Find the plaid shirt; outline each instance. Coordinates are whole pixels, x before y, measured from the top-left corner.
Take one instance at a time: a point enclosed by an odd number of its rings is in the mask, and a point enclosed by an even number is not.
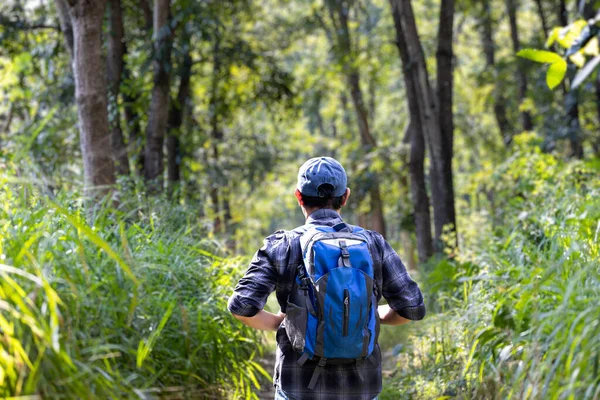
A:
[[[333,226],[343,221],[336,211],[329,209],[320,209],[309,216],[305,225],[290,231],[278,231],[266,238],[263,245],[254,256],[245,275],[239,282],[229,300],[228,307],[233,314],[250,317],[256,315],[264,306],[269,295],[275,290],[281,310],[285,313],[287,300],[293,286],[296,268],[303,261],[298,238],[312,226]],[[294,351],[282,323],[277,332],[277,347],[274,377],[274,385],[284,391],[290,399],[339,400],[355,400],[372,399],[378,395],[382,388],[381,365],[381,354],[379,346],[375,346],[374,355],[375,364],[366,362],[359,366],[354,364],[342,365],[326,364],[313,391],[308,386],[317,362],[309,360],[301,367],[297,362],[300,355]],[[372,231],[366,231],[370,249],[377,270],[382,271],[375,278],[379,291],[387,301],[390,307],[400,315],[411,320],[421,320],[426,313],[422,294],[417,284],[411,279],[398,255],[379,233]]]

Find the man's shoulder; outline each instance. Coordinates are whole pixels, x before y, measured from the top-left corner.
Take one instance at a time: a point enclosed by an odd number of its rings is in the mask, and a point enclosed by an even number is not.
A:
[[[264,240],[264,249],[269,253],[273,255],[277,255],[281,256],[285,252],[289,251],[290,248],[293,247],[295,240],[298,240],[307,229],[303,226],[299,226],[299,227],[289,230],[280,229],[267,236]]]

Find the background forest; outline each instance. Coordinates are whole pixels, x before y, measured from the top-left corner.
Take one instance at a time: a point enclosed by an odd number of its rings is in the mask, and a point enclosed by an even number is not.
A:
[[[248,330],[226,312],[227,297],[265,235],[302,224],[303,218],[293,194],[298,166],[317,154],[336,157],[347,169],[352,196],[343,214],[346,221],[380,231],[398,252],[426,296],[428,315],[425,321],[383,331],[380,342],[385,354],[383,399],[600,399],[600,360],[600,178],[600,2],[579,0],[230,0],[6,0],[0,6],[0,397],[54,398],[268,398],[272,337]]]

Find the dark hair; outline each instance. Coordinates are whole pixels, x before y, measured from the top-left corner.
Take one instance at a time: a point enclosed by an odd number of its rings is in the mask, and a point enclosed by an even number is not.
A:
[[[302,200],[305,207],[312,208],[327,208],[337,210],[341,209],[344,200],[347,194],[337,197],[333,197],[334,187],[329,184],[321,184],[318,188],[318,197],[302,195]]]

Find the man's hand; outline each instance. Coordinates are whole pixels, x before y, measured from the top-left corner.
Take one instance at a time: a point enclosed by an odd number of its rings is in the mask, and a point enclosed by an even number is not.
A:
[[[276,331],[285,317],[285,314],[280,311],[278,314],[273,314],[263,310],[260,310],[255,316],[251,317],[246,317],[233,314],[233,316],[244,324],[255,329],[271,331]]]
[[[382,305],[378,307],[378,312],[380,319],[380,324],[391,325],[396,325],[394,326],[405,324],[412,321],[401,316],[393,310],[387,305]]]

